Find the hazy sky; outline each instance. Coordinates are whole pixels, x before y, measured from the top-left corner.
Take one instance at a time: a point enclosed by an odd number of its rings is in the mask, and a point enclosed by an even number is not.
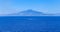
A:
[[[0,14],[6,14],[13,13],[17,13],[17,12],[29,9],[31,9],[43,12],[48,13],[60,13],[60,0],[0,0]]]

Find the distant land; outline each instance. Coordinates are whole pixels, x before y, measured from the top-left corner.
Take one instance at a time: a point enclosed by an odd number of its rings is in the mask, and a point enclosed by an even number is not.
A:
[[[10,14],[7,15],[10,16],[53,16],[55,14],[46,14],[42,12],[40,12],[30,9],[27,10],[16,13]]]

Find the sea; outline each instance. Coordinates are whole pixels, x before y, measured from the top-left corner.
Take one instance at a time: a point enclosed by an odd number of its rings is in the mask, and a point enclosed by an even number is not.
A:
[[[60,32],[60,16],[0,16],[0,32]]]

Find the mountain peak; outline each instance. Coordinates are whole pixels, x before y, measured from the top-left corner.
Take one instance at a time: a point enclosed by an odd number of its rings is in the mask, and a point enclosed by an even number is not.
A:
[[[32,9],[28,9],[27,11],[34,11]]]
[[[27,10],[23,11],[22,11],[18,13],[13,14],[11,15],[22,16],[38,16],[45,15],[49,15],[51,14],[47,14],[40,12],[30,9]]]
[[[42,15],[44,13],[36,11],[31,9],[27,9],[29,10],[22,11],[18,13],[18,15],[27,16],[33,16]]]
[[[29,9],[25,11],[32,12],[36,10]]]
[[[43,12],[40,12],[30,9],[27,10],[19,12],[20,13],[40,13],[41,14]]]

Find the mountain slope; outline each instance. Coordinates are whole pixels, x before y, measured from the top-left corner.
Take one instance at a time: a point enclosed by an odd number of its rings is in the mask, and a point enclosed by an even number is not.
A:
[[[36,16],[47,15],[53,15],[51,14],[46,14],[41,12],[35,11],[31,9],[23,11],[22,11],[18,13],[10,14],[11,15],[22,16]]]

